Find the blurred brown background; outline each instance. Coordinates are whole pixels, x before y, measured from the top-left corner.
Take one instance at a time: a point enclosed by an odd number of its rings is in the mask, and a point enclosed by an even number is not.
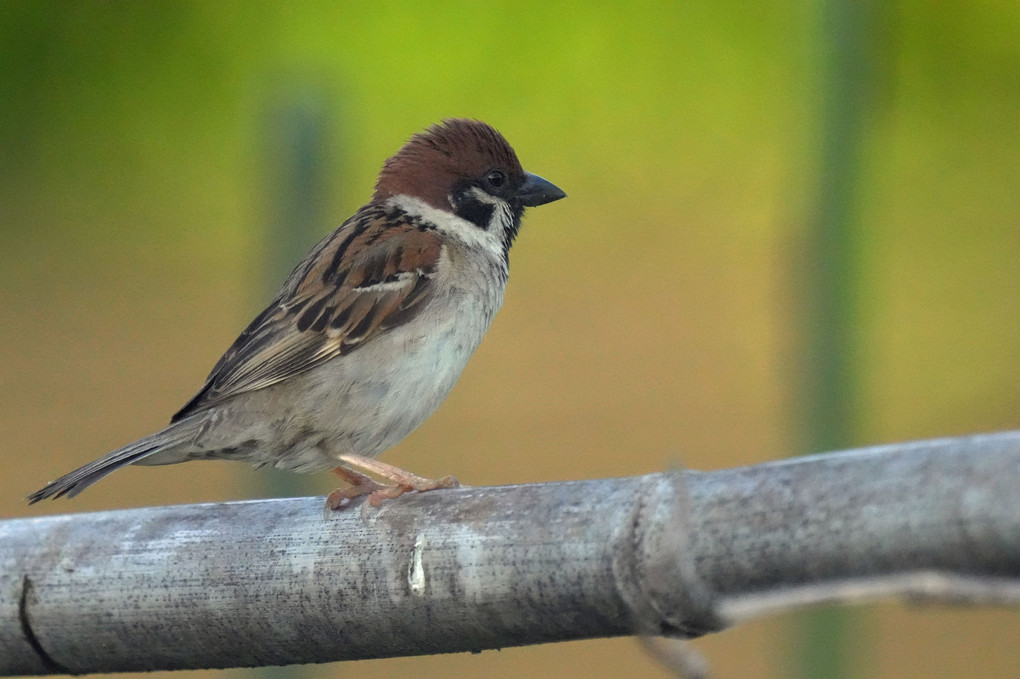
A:
[[[378,167],[409,135],[446,116],[471,116],[491,122],[509,138],[527,168],[563,186],[570,199],[530,213],[514,251],[506,305],[445,406],[385,460],[427,475],[452,474],[475,486],[640,474],[679,465],[701,470],[750,464],[805,451],[804,303],[812,282],[803,275],[823,185],[831,28],[823,28],[824,6],[810,3],[642,3],[603,9],[587,3],[104,3],[0,1],[0,442],[4,463],[0,510],[8,517],[269,495],[264,475],[233,463],[123,470],[71,501],[26,507],[22,497],[55,476],[158,428],[195,392],[216,359],[263,304],[304,249],[367,200]],[[851,175],[849,270],[845,280],[850,445],[1014,428],[1020,418],[1020,4],[1007,0],[933,3],[902,1],[875,7],[864,23],[867,78]],[[1020,677],[1018,615],[992,610],[909,609],[890,604],[851,613],[852,677]],[[628,638],[453,656],[361,662],[306,668],[304,676],[585,677],[668,676]],[[721,677],[786,677],[795,671],[800,622],[793,617],[763,621],[697,642]],[[326,493],[331,478],[310,478],[301,493]]]

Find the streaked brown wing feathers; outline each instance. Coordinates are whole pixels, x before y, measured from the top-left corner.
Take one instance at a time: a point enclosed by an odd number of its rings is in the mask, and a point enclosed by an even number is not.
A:
[[[358,213],[340,229],[318,245],[294,271],[273,303],[250,324],[215,366],[201,391],[174,416],[173,421],[242,393],[264,388],[352,351],[381,331],[409,321],[425,306],[432,293],[432,280],[442,249],[434,233],[406,223],[402,228],[384,227],[381,214],[373,214],[371,206]]]

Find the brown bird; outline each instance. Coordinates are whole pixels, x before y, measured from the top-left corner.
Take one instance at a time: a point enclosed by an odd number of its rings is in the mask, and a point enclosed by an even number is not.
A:
[[[449,119],[413,137],[383,165],[371,201],[321,241],[299,263],[269,306],[251,322],[213,368],[204,385],[162,430],[112,452],[52,482],[29,496],[29,502],[75,494],[126,464],[159,465],[203,459],[230,459],[305,473],[330,469],[352,486],[334,491],[326,502],[334,510],[358,495],[370,493],[372,505],[412,489],[422,491],[457,485],[452,476],[437,480],[422,478],[372,459],[410,434],[436,410],[452,388],[502,303],[508,274],[508,257],[525,209],[562,199],[565,193],[545,179],[524,171],[512,147],[497,130],[479,120]],[[385,487],[362,473],[381,475],[394,484]]]

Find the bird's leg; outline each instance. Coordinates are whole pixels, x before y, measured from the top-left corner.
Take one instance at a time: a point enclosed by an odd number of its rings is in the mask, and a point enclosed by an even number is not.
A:
[[[378,507],[383,499],[390,499],[398,497],[404,493],[413,490],[420,492],[444,488],[459,487],[459,482],[452,476],[446,476],[436,480],[421,477],[395,466],[384,463],[372,458],[354,454],[344,454],[337,458],[346,465],[340,468],[353,477],[367,480],[377,487],[368,490],[364,490],[357,495],[370,492],[369,504]],[[382,486],[352,469],[377,475],[392,481],[394,485]]]
[[[332,470],[334,474],[351,486],[334,489],[326,498],[326,510],[337,510],[341,508],[354,498],[386,489],[386,486],[377,482],[365,475],[351,470],[340,465]]]

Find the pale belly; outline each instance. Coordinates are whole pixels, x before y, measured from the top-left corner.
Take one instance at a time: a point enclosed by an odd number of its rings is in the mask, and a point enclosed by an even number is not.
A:
[[[404,439],[436,410],[449,393],[484,335],[493,314],[466,313],[442,319],[427,317],[397,328],[353,352],[277,385],[242,396],[219,408],[216,426],[208,427],[187,457],[191,459],[233,459],[295,471],[310,472],[336,468],[338,455],[352,454],[374,457]],[[154,458],[149,464],[164,462]]]

